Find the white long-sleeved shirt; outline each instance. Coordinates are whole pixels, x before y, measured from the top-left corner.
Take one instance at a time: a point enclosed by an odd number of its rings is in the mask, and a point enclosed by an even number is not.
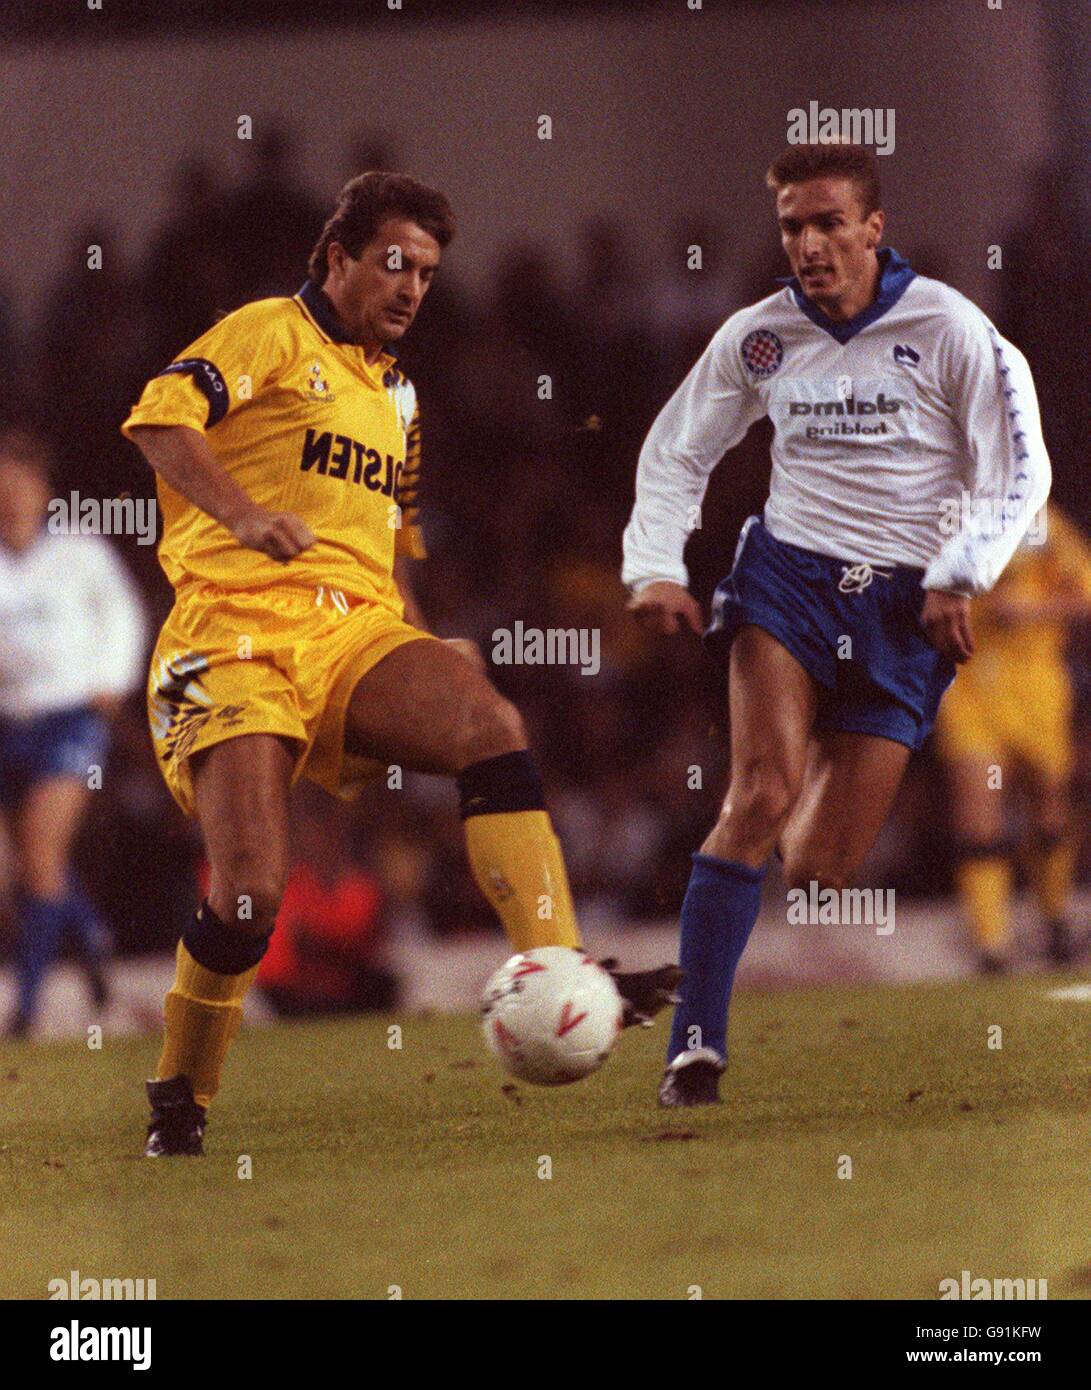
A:
[[[99,536],[49,533],[44,528],[30,547],[20,553],[0,546],[0,716],[24,718],[85,704],[101,695],[124,696],[142,679],[146,640],[146,623],[135,585],[108,542]]]
[[[774,426],[771,485],[763,519],[774,538],[854,563],[899,564],[924,568],[923,587],[974,595],[992,588],[1048,494],[1051,476],[1031,373],[1024,357],[970,300],[942,282],[916,275],[894,251],[883,251],[878,299],[853,320],[836,324],[803,297],[797,282],[730,317],[656,419],[639,456],[634,508],[624,536],[623,581],[635,591],[655,580],[689,583],[682,550],[696,524],[711,471],[757,419],[768,414]]]

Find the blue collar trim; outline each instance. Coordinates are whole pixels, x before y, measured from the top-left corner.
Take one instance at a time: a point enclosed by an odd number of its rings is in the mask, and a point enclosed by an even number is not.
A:
[[[901,297],[916,275],[906,260],[893,248],[882,248],[877,255],[880,267],[879,289],[875,300],[851,319],[840,321],[832,320],[804,295],[797,276],[782,278],[778,282],[791,288],[797,306],[809,319],[843,345],[862,330],[882,317]]]
[[[330,299],[320,287],[308,278],[295,296],[300,299],[321,329],[335,342],[352,346],[358,346],[346,333]],[[397,354],[389,344],[382,344],[382,353],[396,360]]]
[[[308,279],[298,292],[298,296],[322,330],[335,342],[348,344],[352,341],[345,332],[331,301],[320,287]]]

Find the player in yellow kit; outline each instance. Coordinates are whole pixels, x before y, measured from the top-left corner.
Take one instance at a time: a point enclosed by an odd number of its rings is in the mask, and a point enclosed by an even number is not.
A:
[[[1091,616],[1091,552],[1071,522],[1051,503],[1044,543],[1024,542],[992,592],[974,601],[975,653],[943,700],[937,725],[938,748],[948,766],[959,851],[956,879],[960,900],[985,973],[1001,971],[1007,967],[1011,936],[1010,901],[1014,873],[1012,847],[1005,836],[1005,795],[1013,784],[1029,794],[1033,834],[1029,849],[1031,879],[1046,929],[1046,950],[1057,964],[1071,960],[1076,949],[1066,912],[1080,843],[1068,792],[1074,757],[1072,727],[1073,693],[1064,654],[1071,623]]]
[[[426,633],[412,597],[405,561],[424,554],[415,511],[421,443],[415,394],[389,349],[412,323],[455,228],[445,196],[402,175],[369,172],[346,184],[311,256],[308,281],[297,295],[246,304],[214,326],[150,382],[123,427],[156,471],[163,521],[160,560],[177,596],[153,655],[147,700],[157,757],[173,795],[200,823],[211,871],[209,895],[183,933],[166,1008],[166,1037],[155,1080],[147,1084],[153,1114],[146,1149],[149,1156],[201,1152],[205,1113],[276,917],[288,870],[288,793],[300,775],[344,796],[391,764],[457,777],[470,866],[516,949],[579,942],[564,865],[519,714],[489,683],[479,657]],[[642,1021],[669,999],[678,971],[615,975],[631,1022]]]

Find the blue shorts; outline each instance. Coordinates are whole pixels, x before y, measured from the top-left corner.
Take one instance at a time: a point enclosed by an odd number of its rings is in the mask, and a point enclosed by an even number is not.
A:
[[[742,528],[731,574],[716,588],[706,642],[714,658],[725,663],[731,642],[742,625],[753,624],[768,632],[794,656],[821,688],[815,729],[875,734],[919,750],[932,727],[943,694],[955,676],[955,666],[929,643],[919,620],[925,597],[922,569],[905,566],[869,566],[840,560],[776,540],[755,515]]]
[[[0,806],[11,807],[36,783],[54,777],[75,777],[86,781],[93,766],[101,767],[108,747],[109,733],[106,721],[91,707],[81,706],[25,718],[0,717]]]

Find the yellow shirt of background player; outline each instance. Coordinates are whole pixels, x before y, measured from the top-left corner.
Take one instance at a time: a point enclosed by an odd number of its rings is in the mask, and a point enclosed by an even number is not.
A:
[[[327,298],[309,281],[297,296],[251,302],[223,318],[149,383],[121,430],[141,425],[185,425],[203,431],[219,463],[259,506],[298,515],[315,534],[317,543],[285,565],[239,544],[229,531],[159,478],[157,483],[163,526],[159,555],[165,573],[176,590],[197,581],[229,588],[257,589],[270,585],[324,585],[380,604],[400,616],[403,604],[392,577],[394,553],[424,554],[416,513],[419,425],[415,391],[386,352],[369,365],[361,348],[345,339]]]
[[[1048,530],[1045,545],[1022,544],[992,592],[973,602],[975,655],[960,671],[940,708],[936,734],[947,757],[999,758],[1006,749],[1014,750],[1031,766],[1058,780],[1069,777],[1074,760],[1071,724],[1073,696],[1065,655],[1069,626],[1064,620],[1048,619],[1006,624],[995,615],[998,601],[1008,596],[1034,603],[1065,591],[1083,593],[1091,601],[1091,554],[1075,526],[1051,502],[1047,514]]]
[[[1040,546],[1024,540],[992,591],[975,601],[973,611],[977,655],[966,669],[984,674],[985,666],[995,666],[1007,682],[1030,686],[1056,671],[1063,671],[1070,624],[1062,620],[1045,618],[1011,625],[998,621],[993,612],[998,601],[1010,598],[1040,603],[1063,592],[1082,593],[1091,603],[1091,552],[1076,526],[1052,502],[1048,505],[1046,542]]]

